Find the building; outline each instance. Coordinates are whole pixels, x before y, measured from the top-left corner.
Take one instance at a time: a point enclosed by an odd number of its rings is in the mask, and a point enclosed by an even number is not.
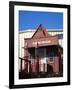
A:
[[[63,30],[57,30],[51,31],[53,30],[47,31],[41,24],[37,29],[35,32],[34,30],[32,31],[20,32],[19,36],[20,35],[19,43],[20,41],[19,45],[20,53],[19,51],[20,55],[19,59],[20,63],[20,71],[23,71],[27,73],[36,73],[43,72],[50,73],[54,73],[58,74],[58,73],[62,72],[62,67],[63,63],[62,65],[63,60],[62,62],[63,56]]]

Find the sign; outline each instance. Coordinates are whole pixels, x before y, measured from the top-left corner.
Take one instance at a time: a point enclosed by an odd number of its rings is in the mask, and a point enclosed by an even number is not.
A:
[[[35,41],[34,40],[33,45],[42,44],[46,44],[51,43],[51,40],[47,40],[49,41]]]

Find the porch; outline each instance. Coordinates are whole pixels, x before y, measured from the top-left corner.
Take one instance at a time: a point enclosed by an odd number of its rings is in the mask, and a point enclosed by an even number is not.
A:
[[[51,75],[55,74],[59,74],[61,71],[62,64],[61,61],[62,63],[61,59],[62,61],[61,57],[62,51],[61,53],[61,48],[58,47],[60,46],[54,45],[50,46],[42,47],[34,48],[30,48],[26,49],[26,57],[22,58],[20,58],[21,62],[21,67],[20,72],[25,72],[23,73],[28,74],[32,76],[32,74],[35,75],[42,75],[40,76],[45,75],[53,74]],[[23,66],[25,67],[22,67]]]

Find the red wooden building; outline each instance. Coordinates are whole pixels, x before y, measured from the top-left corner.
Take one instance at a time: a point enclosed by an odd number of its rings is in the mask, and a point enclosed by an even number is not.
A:
[[[57,73],[61,72],[61,67],[62,65],[61,60],[61,56],[63,52],[63,50],[61,46],[60,48],[58,36],[54,35],[56,36],[53,36],[49,34],[48,33],[45,28],[41,25],[37,28],[37,29],[35,33],[33,34],[32,38],[28,38],[24,39],[25,43],[24,48],[24,57],[19,59],[21,59],[21,71],[22,69],[22,62],[24,59],[24,71],[27,73],[37,73],[42,72],[53,73]]]

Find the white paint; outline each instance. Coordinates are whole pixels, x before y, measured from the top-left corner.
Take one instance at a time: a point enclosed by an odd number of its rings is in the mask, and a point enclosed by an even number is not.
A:
[[[36,45],[39,44],[46,44],[51,43],[51,40],[47,40],[49,41],[43,41],[33,42],[32,44]]]
[[[64,12],[66,10],[63,8],[54,8],[50,7],[52,8],[48,7],[41,7],[37,6],[39,7],[31,6],[15,6],[16,11],[23,10],[30,11],[28,10],[32,11],[36,11],[49,12]]]

